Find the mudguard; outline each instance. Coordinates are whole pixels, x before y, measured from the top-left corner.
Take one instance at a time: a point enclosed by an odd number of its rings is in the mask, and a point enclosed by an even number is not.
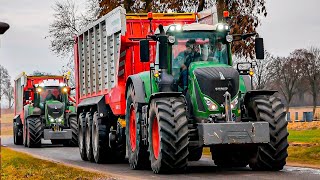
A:
[[[244,96],[244,102],[246,106],[247,106],[250,101],[250,99],[256,96],[266,95],[267,96],[271,96],[275,93],[279,91],[273,90],[253,90],[251,91],[247,91],[245,95]]]
[[[146,95],[144,85],[142,79],[138,76],[130,76],[127,81],[126,84],[126,88],[125,97],[127,97],[127,91],[129,87],[130,84],[133,84],[135,91],[136,95],[135,93],[136,102],[141,103],[147,103],[145,99]]]
[[[105,97],[103,94],[102,96],[98,96],[84,99],[78,104],[77,109],[77,113],[81,113],[83,109],[89,109],[93,107],[97,107],[96,108],[98,112],[101,117],[106,117],[108,112],[107,109],[105,101]]]

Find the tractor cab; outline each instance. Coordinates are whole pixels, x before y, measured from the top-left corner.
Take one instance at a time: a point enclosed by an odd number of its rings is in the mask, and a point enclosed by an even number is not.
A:
[[[64,113],[68,104],[68,93],[70,88],[65,84],[61,82],[58,86],[56,85],[47,85],[47,86],[42,83],[34,85],[36,89],[35,98],[35,107],[36,107],[40,108],[42,116],[45,121],[46,125],[49,126],[53,124],[59,124],[64,125]]]

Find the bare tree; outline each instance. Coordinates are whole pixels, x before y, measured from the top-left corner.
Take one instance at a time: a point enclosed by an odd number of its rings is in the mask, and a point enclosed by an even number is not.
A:
[[[13,88],[10,81],[11,79],[10,74],[9,76],[8,70],[4,67],[0,65],[0,109],[1,107],[2,98],[5,97],[8,101],[8,107],[11,108],[13,104],[12,102],[13,98]]]
[[[255,89],[266,89],[268,84],[270,80],[269,75],[270,77],[270,67],[269,67],[272,62],[274,58],[269,52],[265,51],[265,59],[258,59],[254,62],[256,62],[256,66],[254,67],[254,71],[255,73],[253,77],[253,81],[255,85]]]
[[[270,65],[270,78],[269,78],[272,82],[272,86],[274,89],[278,89],[280,94],[283,95],[284,99],[285,99],[287,104],[286,111],[288,112],[291,101],[293,97],[297,94],[298,90],[298,86],[302,76],[302,60],[297,56],[296,51],[292,53],[291,53],[290,57],[279,57],[275,58],[273,62]]]
[[[304,77],[307,81],[307,83],[308,89],[312,96],[313,102],[313,118],[315,118],[315,114],[317,103],[317,99],[319,95],[320,85],[320,49],[315,47],[311,47],[309,50],[303,49],[299,50],[301,57],[302,55],[301,59],[303,59],[302,64],[302,68]]]
[[[36,71],[32,71],[34,72],[30,74],[33,76],[38,76],[51,75],[50,73],[44,72],[38,70],[34,70]]]

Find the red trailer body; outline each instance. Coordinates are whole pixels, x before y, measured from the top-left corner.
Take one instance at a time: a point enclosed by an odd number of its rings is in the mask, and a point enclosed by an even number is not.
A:
[[[74,48],[75,52],[75,66],[76,88],[76,101],[78,106],[84,100],[99,96],[105,96],[105,103],[110,106],[114,115],[125,115],[125,86],[128,76],[149,70],[150,63],[144,63],[140,62],[139,47],[139,40],[145,38],[150,33],[150,22],[146,13],[136,14],[126,14],[120,10],[122,8],[117,8],[84,31],[76,37],[76,43]],[[153,33],[159,25],[182,24],[192,23],[196,21],[196,14],[192,13],[153,13],[152,28]],[[108,33],[109,29],[108,22],[111,19],[115,19],[111,24],[119,20],[119,28],[114,32]],[[155,61],[156,43],[151,41],[150,50],[150,55],[151,63]],[[109,79],[112,85],[107,85],[108,81],[103,78]],[[108,68],[102,68],[107,64]],[[106,77],[107,74],[113,77]],[[109,74],[110,69],[113,71]],[[109,55],[108,51],[112,51]]]

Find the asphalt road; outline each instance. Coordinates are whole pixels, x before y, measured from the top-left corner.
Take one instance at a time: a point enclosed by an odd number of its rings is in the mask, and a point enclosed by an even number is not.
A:
[[[78,148],[75,148],[49,145],[49,143],[42,145],[42,148],[38,148],[30,149],[23,146],[14,146],[12,137],[1,138],[1,144],[22,152],[26,152],[41,158],[71,165],[101,172],[107,173],[116,178],[123,179],[180,179],[240,179],[270,179],[274,180],[283,179],[288,179],[292,180],[299,179],[309,179],[320,180],[320,169],[303,168],[286,166],[283,171],[275,172],[259,172],[251,171],[250,168],[224,169],[216,167],[211,159],[207,158],[203,158],[197,162],[190,162],[186,174],[159,175],[153,174],[151,170],[131,170],[127,163],[121,164],[98,164],[82,161],[80,157]]]

